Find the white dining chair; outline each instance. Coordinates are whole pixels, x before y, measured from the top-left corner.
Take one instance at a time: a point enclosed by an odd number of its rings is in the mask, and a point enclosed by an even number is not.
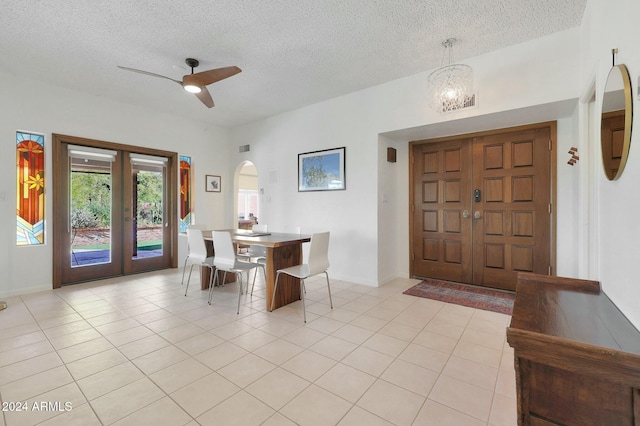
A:
[[[260,245],[249,245],[248,251],[237,255],[240,260],[255,261],[253,262],[259,263],[266,266],[267,247]],[[257,224],[252,226],[252,231],[255,232],[264,233],[268,232],[268,226],[265,224]],[[256,268],[254,275],[251,291],[251,296],[253,293],[258,270]],[[266,270],[263,266],[265,281],[266,283]]]
[[[328,251],[330,232],[324,232],[322,233],[314,233],[311,238],[309,254],[307,263],[277,270],[271,305],[271,312],[273,310],[278,284],[278,280],[281,273],[283,273],[294,277],[300,279],[300,291],[303,308],[304,321],[306,324],[306,311],[304,294],[305,290],[304,280],[310,277],[324,273],[326,277],[327,286],[331,309],[333,309],[329,279],[327,271],[329,266]]]
[[[256,268],[264,268],[263,264],[251,262],[239,261],[236,256],[230,232],[226,231],[213,231],[213,240],[215,257],[213,263],[216,269],[222,271],[236,273],[239,277],[238,304],[237,313],[239,314],[241,295],[243,294],[242,285],[242,273],[247,272],[247,292],[248,286],[249,270]],[[211,286],[209,294],[209,304],[211,304],[212,290],[213,286]],[[213,280],[214,286],[217,279],[217,273]]]
[[[185,295],[186,297],[192,272],[193,266],[197,264],[209,268],[211,273],[209,279],[209,286],[211,287],[215,270],[214,263],[214,256],[207,256],[207,252],[202,231],[201,229],[191,227],[187,229],[188,251],[188,255],[185,260],[185,270],[188,262],[192,264],[191,265],[185,290]],[[183,272],[183,281],[184,279],[184,270]]]
[[[182,276],[181,285],[184,285],[184,279],[186,271],[186,269],[190,254],[190,251],[188,239],[187,240],[187,255],[184,262],[183,268],[183,272]],[[189,229],[201,229],[199,230],[205,229],[200,225],[190,225],[186,228]]]

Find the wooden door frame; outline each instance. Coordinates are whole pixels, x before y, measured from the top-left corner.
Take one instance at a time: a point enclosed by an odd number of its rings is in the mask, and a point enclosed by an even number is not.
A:
[[[166,222],[170,223],[172,231],[170,247],[170,267],[175,269],[178,265],[178,215],[177,211],[178,201],[178,172],[179,166],[178,153],[150,148],[122,144],[54,133],[52,137],[52,170],[52,203],[53,210],[52,219],[53,275],[53,289],[60,288],[63,283],[63,273],[60,261],[56,261],[59,254],[63,252],[65,247],[63,238],[67,233],[67,219],[65,213],[67,209],[63,207],[68,200],[68,188],[63,188],[54,183],[61,181],[61,168],[56,166],[68,160],[67,148],[63,147],[65,143],[112,150],[132,152],[148,155],[167,157],[169,161],[167,168],[167,190],[169,207]]]
[[[548,127],[550,132],[550,147],[549,151],[550,159],[550,198],[551,202],[550,223],[550,267],[549,275],[555,275],[557,270],[556,263],[556,229],[557,217],[556,213],[557,209],[557,156],[556,152],[557,142],[557,121],[550,121],[499,129],[428,139],[413,141],[409,141],[409,207],[408,211],[409,217],[409,266],[410,264],[409,276],[414,278],[415,274],[414,258],[415,254],[413,251],[414,243],[414,217],[413,213],[415,208],[413,195],[415,190],[414,180],[413,178],[415,161],[413,151],[414,146],[418,145],[462,139],[492,136],[500,134]]]

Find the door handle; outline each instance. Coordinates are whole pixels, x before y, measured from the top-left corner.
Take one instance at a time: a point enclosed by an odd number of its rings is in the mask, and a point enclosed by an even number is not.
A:
[[[481,218],[481,214],[480,211],[475,211],[474,214],[474,218],[477,219]]]
[[[462,217],[465,218],[465,219],[470,217],[470,212],[468,210],[464,210],[462,213]]]

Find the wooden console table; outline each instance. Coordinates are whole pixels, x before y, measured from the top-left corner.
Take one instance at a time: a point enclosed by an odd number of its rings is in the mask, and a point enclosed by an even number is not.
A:
[[[507,341],[514,350],[518,406],[518,424],[539,426],[548,425],[604,425],[609,426],[640,425],[640,333],[601,290],[599,282],[523,273],[519,273],[514,310],[510,326],[507,330]]]

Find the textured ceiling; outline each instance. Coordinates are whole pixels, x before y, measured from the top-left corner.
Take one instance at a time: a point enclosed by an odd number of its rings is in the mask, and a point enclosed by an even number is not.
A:
[[[0,70],[122,102],[146,106],[227,127],[245,123],[440,66],[443,55],[442,40],[451,37],[458,38],[453,53],[456,61],[580,25],[587,0],[268,0],[192,0],[186,1],[150,0],[3,0],[0,15]],[[198,58],[202,64],[196,71],[233,65],[240,67],[244,72],[208,87],[217,105],[208,110],[195,98],[170,81],[119,70],[116,65],[141,69],[179,79],[191,71],[183,64],[186,57]]]

